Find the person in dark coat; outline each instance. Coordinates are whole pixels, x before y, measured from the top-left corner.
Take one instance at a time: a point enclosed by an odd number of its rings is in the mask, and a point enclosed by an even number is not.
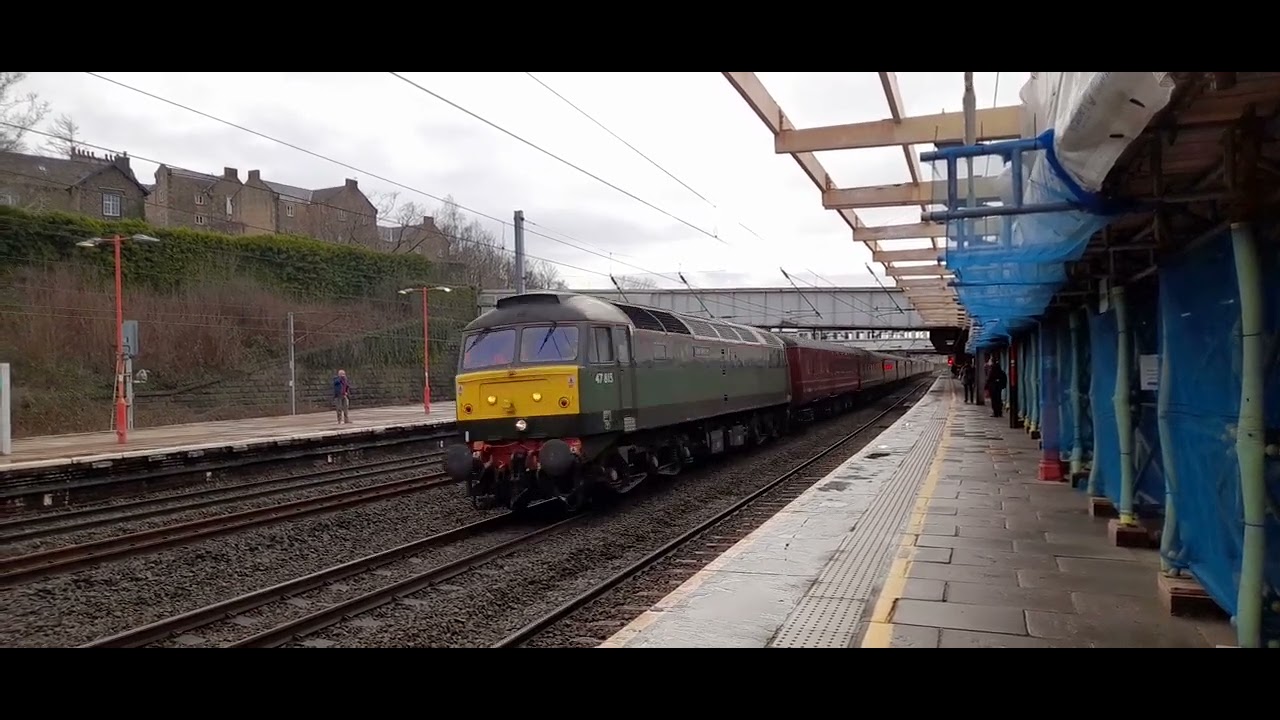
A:
[[[976,391],[975,387],[976,379],[976,372],[971,361],[967,361],[960,369],[960,376],[964,389],[964,402],[968,404],[976,402]]]
[[[993,413],[992,417],[1001,417],[1003,408],[1002,393],[1007,384],[1007,376],[997,359],[993,359],[988,370],[986,381],[986,386],[990,395],[991,404]]]

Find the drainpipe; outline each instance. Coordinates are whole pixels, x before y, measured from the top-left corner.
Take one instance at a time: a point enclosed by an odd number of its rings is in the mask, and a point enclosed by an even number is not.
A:
[[[1099,414],[1097,410],[1101,403],[1098,394],[1098,373],[1091,367],[1089,395],[1092,420],[1092,444],[1087,489],[1089,497],[1101,497],[1098,484],[1099,461],[1097,443],[1100,436],[1100,423]],[[1099,344],[1098,334],[1091,331],[1089,335],[1091,346]],[[1097,348],[1092,348],[1091,359],[1097,357]]]
[[[1265,487],[1264,393],[1263,300],[1258,255],[1250,224],[1238,222],[1231,225],[1240,307],[1241,346],[1242,358],[1241,385],[1236,447],[1244,518],[1243,545],[1237,603],[1236,623],[1239,647],[1260,647],[1263,592],[1263,575],[1266,546],[1264,527],[1267,501]]]
[[[1169,422],[1169,405],[1172,392],[1171,359],[1169,333],[1170,324],[1169,315],[1162,303],[1160,310],[1161,326],[1160,372],[1158,380],[1157,399],[1158,431],[1166,489],[1164,519],[1160,550],[1161,568],[1168,575],[1173,576],[1179,574],[1172,564],[1176,554],[1180,554],[1178,533],[1177,512],[1178,483],[1174,441]]]
[[[1072,369],[1070,390],[1073,416],[1074,416],[1073,441],[1071,452],[1070,467],[1073,478],[1083,471],[1083,450],[1082,417],[1083,405],[1080,392],[1081,357],[1080,338],[1080,313],[1072,312],[1069,316],[1070,340],[1070,349]]]
[[[1019,382],[1017,395],[1018,399],[1018,408],[1017,415],[1019,423],[1025,430],[1026,426],[1026,416],[1028,404],[1026,400],[1027,396],[1026,390],[1029,382],[1030,374],[1026,359],[1026,348],[1028,340],[1024,335],[1024,340],[1018,343],[1018,356],[1017,360],[1019,371]]]
[[[1042,334],[1039,327],[1031,334],[1030,350],[1031,382],[1029,390],[1031,394],[1028,416],[1029,417],[1028,430],[1033,436],[1039,433],[1042,409],[1041,402],[1041,390],[1043,382],[1042,373],[1042,357],[1043,351]]]
[[[1039,340],[1041,347],[1041,415],[1043,422],[1041,433],[1042,454],[1037,478],[1042,481],[1059,482],[1063,480],[1062,464],[1060,450],[1059,409],[1061,404],[1059,370],[1059,359],[1057,355],[1057,339],[1053,331],[1046,333],[1042,325]]]
[[[1133,428],[1131,414],[1131,394],[1130,390],[1132,355],[1132,337],[1130,328],[1124,286],[1118,286],[1113,289],[1112,301],[1115,307],[1117,322],[1117,355],[1115,388],[1113,402],[1116,418],[1120,454],[1121,488],[1119,515],[1121,526],[1133,526],[1138,523],[1134,509],[1134,477],[1132,457],[1133,451]]]

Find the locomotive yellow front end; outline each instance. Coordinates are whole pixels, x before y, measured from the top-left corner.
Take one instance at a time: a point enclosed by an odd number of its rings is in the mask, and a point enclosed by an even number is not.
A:
[[[581,455],[581,337],[580,316],[557,302],[546,302],[540,294],[504,298],[496,308],[466,327],[456,383],[457,426],[464,442],[446,449],[445,470],[452,478],[466,483],[468,494],[476,505],[503,505],[517,509],[535,500],[558,496],[563,499],[574,494],[574,471]]]
[[[527,425],[531,419],[546,420],[552,418],[577,415],[579,411],[578,379],[580,374],[577,365],[552,365],[538,367],[514,368],[466,373],[457,376],[457,421],[459,430],[467,432],[472,440],[503,440],[525,432],[528,428],[517,425],[521,419]]]

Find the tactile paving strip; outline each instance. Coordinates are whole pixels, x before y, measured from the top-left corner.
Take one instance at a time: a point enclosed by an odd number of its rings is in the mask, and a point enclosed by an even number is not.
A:
[[[919,488],[928,472],[945,424],[947,403],[943,401],[933,404],[933,413],[908,455],[859,521],[854,531],[847,536],[808,592],[775,635],[769,647],[847,647],[852,640],[871,597],[875,581],[890,561],[898,546],[898,534],[909,515]]]

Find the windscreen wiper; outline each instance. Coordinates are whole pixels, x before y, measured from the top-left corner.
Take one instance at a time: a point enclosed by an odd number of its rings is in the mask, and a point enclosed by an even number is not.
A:
[[[554,320],[544,336],[544,338],[538,349],[537,354],[540,355],[542,350],[545,345],[552,337],[552,335],[558,326],[558,322]],[[557,343],[557,349],[558,347],[558,341]]]

